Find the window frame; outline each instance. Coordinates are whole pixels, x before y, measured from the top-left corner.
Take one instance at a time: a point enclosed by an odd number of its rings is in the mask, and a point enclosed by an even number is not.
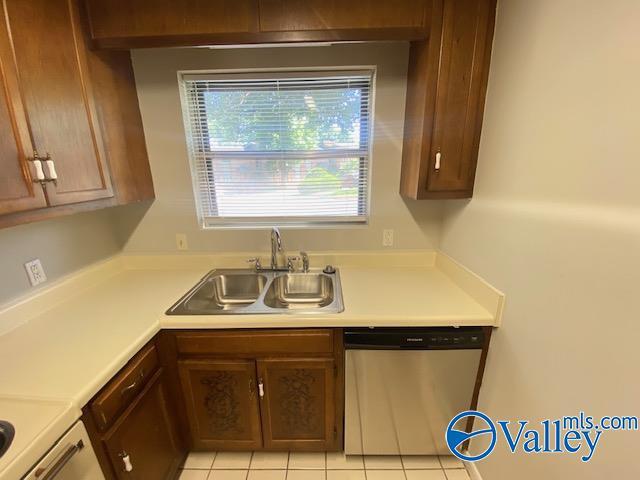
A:
[[[371,214],[371,201],[375,112],[377,65],[357,65],[355,66],[327,66],[243,69],[179,70],[177,74],[190,170],[195,206],[200,229],[265,229],[275,226],[289,228],[360,228],[369,226]],[[189,118],[187,82],[200,77],[204,80],[209,79],[222,79],[227,74],[236,79],[244,76],[248,79],[264,78],[268,79],[293,77],[300,74],[315,78],[328,77],[338,75],[366,75],[371,77],[369,96],[367,123],[367,136],[361,136],[361,150],[367,150],[368,162],[366,176],[366,190],[364,197],[359,194],[358,209],[358,218],[334,216],[244,216],[240,217],[222,216],[213,217],[205,215],[199,198],[200,194],[196,161],[192,153],[194,149],[192,145],[192,125]],[[211,161],[206,159],[207,176],[214,175]],[[208,137],[209,126],[205,124],[201,129],[205,138]],[[214,191],[209,196],[216,209],[217,196]],[[368,137],[368,145],[363,145]],[[203,91],[200,95],[205,96]]]

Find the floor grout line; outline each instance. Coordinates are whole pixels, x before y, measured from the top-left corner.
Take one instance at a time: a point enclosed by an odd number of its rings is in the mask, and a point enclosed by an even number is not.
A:
[[[324,476],[325,480],[327,480],[328,476],[327,470],[328,464],[328,460],[327,456],[328,454],[325,450],[324,455],[324,462],[325,472]]]
[[[245,480],[248,480],[249,475],[251,470],[251,466],[253,461],[253,458],[255,454],[255,451],[252,451],[251,454],[249,465],[247,470],[247,474],[246,475]]]
[[[288,452],[287,455],[287,463],[286,467],[285,480],[287,479],[289,470],[289,465],[291,452]]]
[[[403,475],[405,480],[407,480],[407,476],[405,467],[403,457],[400,455],[398,455],[402,468]]]
[[[285,471],[285,480],[287,480],[289,471],[288,466],[288,460],[287,462],[287,469]]]

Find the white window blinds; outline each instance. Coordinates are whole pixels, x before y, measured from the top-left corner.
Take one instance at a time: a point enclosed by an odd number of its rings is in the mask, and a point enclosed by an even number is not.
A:
[[[368,219],[372,89],[373,71],[332,72],[280,72],[207,75],[182,73],[181,78],[184,113],[195,194],[203,227],[228,226],[336,224],[341,222],[364,223]]]

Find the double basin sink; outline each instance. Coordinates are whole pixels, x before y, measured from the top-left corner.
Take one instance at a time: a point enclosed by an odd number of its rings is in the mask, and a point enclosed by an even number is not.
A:
[[[167,315],[208,315],[231,314],[271,314],[338,313],[344,310],[338,270],[329,274],[313,269],[308,272],[292,273],[267,270],[256,271],[247,269],[218,269],[210,272],[192,289],[167,311]]]

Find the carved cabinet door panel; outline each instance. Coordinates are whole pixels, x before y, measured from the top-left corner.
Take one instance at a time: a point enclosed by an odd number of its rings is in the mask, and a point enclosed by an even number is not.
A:
[[[261,386],[261,407],[263,436],[265,449],[280,450],[299,450],[318,451],[331,450],[337,441],[337,432],[335,408],[335,375],[334,360],[330,358],[317,358],[301,359],[284,358],[257,360],[258,374],[258,381]]]
[[[256,390],[257,386],[254,360],[230,360],[198,359],[179,361],[179,375],[189,421],[193,447],[197,449],[225,449],[248,450],[261,448],[262,444],[259,409]]]

